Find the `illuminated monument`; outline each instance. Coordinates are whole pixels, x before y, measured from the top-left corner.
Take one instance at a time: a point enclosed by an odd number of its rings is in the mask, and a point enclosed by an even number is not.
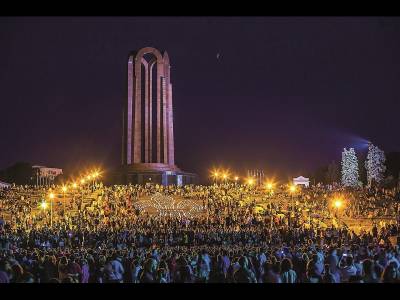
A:
[[[123,183],[143,184],[149,182],[159,183],[164,185],[173,184],[183,185],[193,183],[197,179],[195,174],[183,172],[175,165],[174,152],[172,87],[170,76],[170,63],[166,50],[162,55],[158,49],[147,47],[130,54],[128,59],[127,86],[127,100],[124,105],[123,118],[122,151],[122,165],[119,181]]]

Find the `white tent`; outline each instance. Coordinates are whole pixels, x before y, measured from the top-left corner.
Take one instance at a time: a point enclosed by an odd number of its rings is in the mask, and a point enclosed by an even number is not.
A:
[[[7,188],[11,186],[11,184],[4,182],[0,181],[0,189]]]
[[[303,177],[304,176],[300,176],[296,178],[293,178],[293,181],[294,185],[303,185],[307,187],[309,187],[309,180],[310,182],[309,178]]]

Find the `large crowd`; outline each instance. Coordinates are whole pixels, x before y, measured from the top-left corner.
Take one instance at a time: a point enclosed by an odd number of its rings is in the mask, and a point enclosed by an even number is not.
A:
[[[338,187],[316,186],[291,193],[284,187],[277,187],[272,190],[230,183],[206,186],[192,185],[183,187],[150,185],[104,186],[100,184],[91,184],[63,193],[57,186],[51,189],[57,195],[51,210],[40,209],[40,204],[48,195],[50,187],[16,186],[0,191],[0,283],[41,282],[64,283],[205,283],[211,282],[228,283],[234,282],[257,283],[331,283],[354,282],[363,283],[400,282],[400,251],[398,247],[400,196],[399,189],[383,189],[379,188],[348,190]],[[177,199],[190,199],[198,204],[202,209],[194,215],[161,215],[147,211],[136,204],[158,193]],[[347,220],[366,221],[373,225],[356,231],[346,225]],[[332,199],[340,196],[344,206],[336,210],[332,205]]]

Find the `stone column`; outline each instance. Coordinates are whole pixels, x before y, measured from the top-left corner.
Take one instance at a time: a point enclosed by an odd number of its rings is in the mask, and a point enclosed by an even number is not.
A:
[[[159,62],[157,62],[157,161],[155,162],[160,163],[161,161],[161,150],[160,152],[161,146],[161,101],[161,75],[160,71]]]
[[[149,162],[149,155],[148,151],[149,145],[148,146],[149,140],[149,90],[151,86],[151,78],[149,78],[148,65],[145,59],[143,57],[142,59],[142,64],[144,65],[145,69],[144,79],[145,81],[145,89],[144,94],[145,92],[144,106],[145,104],[144,110],[144,114],[145,118],[144,123],[144,142],[144,148],[145,146],[144,153],[144,161],[145,163]]]
[[[168,94],[168,164],[172,166],[175,165],[174,158],[174,145],[173,124],[173,114],[172,93],[172,84],[169,83]]]
[[[134,105],[134,132],[133,134],[134,138],[134,142],[133,149],[134,147],[133,156],[133,163],[141,163],[141,125],[141,108],[142,88],[141,65],[141,57],[136,57],[135,59],[136,89]]]
[[[126,164],[132,164],[132,155],[133,151],[132,146],[132,139],[134,130],[133,129],[133,105],[135,96],[134,93],[135,89],[134,85],[136,80],[135,75],[134,59],[131,54],[128,61],[128,95],[126,111],[126,125],[125,123],[126,129],[126,148],[125,153],[126,159],[124,159]]]
[[[153,151],[152,153],[153,147],[153,134],[152,130],[153,126],[152,127],[153,121],[153,115],[152,111],[153,103],[153,83],[154,85],[153,78],[153,72],[156,60],[154,59],[153,58],[149,64],[149,83],[150,81],[149,88],[149,100],[150,98],[149,105],[149,161],[150,163],[154,162]]]
[[[167,113],[167,96],[166,79],[164,76],[162,79],[162,85],[163,95],[162,99],[163,111],[163,125],[162,123],[163,129],[163,142],[162,146],[164,150],[163,153],[163,161],[164,163],[168,163],[168,135],[167,118],[168,114]]]

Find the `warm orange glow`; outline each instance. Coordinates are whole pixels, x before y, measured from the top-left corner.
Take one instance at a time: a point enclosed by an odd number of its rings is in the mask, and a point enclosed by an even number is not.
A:
[[[67,187],[65,186],[64,187],[63,185],[62,190],[64,193],[67,191]]]
[[[76,182],[75,184],[74,182],[72,185],[73,188],[76,188],[77,186]]]
[[[272,190],[273,188],[273,183],[272,182],[268,182],[266,183],[266,187],[268,190]]]
[[[252,178],[248,178],[247,181],[248,185],[253,185],[254,183],[254,179]]]
[[[50,193],[49,196],[50,199],[54,199],[55,195],[52,193]]]
[[[234,178],[235,181],[238,181],[239,179],[238,175],[237,177],[236,175]]]
[[[336,208],[340,208],[342,206],[342,202],[339,200],[337,200],[337,202],[336,200],[334,204]]]
[[[289,190],[291,193],[295,193],[296,191],[296,186],[295,185],[291,185],[289,188]]]
[[[43,201],[40,205],[40,207],[44,210],[47,208],[48,204],[47,203]]]
[[[341,208],[343,206],[343,202],[342,198],[338,197],[334,199],[333,202],[333,206],[337,209]]]
[[[85,179],[81,179],[80,182],[82,184],[86,183],[85,182]]]

